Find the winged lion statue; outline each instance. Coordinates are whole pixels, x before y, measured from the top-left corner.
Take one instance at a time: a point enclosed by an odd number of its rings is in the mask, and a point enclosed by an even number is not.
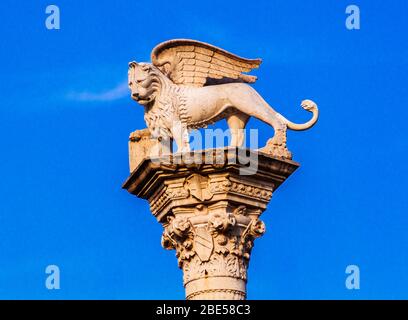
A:
[[[156,46],[151,53],[151,63],[129,62],[128,83],[131,93],[131,97],[145,108],[145,118],[147,129],[137,131],[131,134],[131,139],[137,140],[146,135],[160,142],[175,140],[179,152],[186,152],[190,150],[189,139],[189,130],[202,128],[225,118],[231,133],[230,145],[234,147],[242,146],[244,139],[244,129],[250,117],[254,117],[272,126],[274,130],[274,135],[260,151],[279,157],[291,159],[291,155],[286,146],[286,129],[301,131],[310,128],[317,122],[319,112],[316,104],[310,100],[304,100],[300,105],[306,110],[312,113],[311,119],[304,124],[297,124],[290,121],[273,109],[249,83],[253,83],[257,80],[256,76],[244,74],[260,66],[262,59],[246,59],[209,44],[193,40],[183,39],[177,39],[164,42]]]

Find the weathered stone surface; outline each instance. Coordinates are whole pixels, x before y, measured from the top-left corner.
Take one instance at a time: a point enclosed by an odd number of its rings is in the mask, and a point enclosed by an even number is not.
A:
[[[267,206],[275,190],[298,168],[299,164],[290,160],[277,159],[259,152],[246,150],[257,162],[257,170],[251,175],[243,175],[241,170],[245,170],[247,166],[236,162],[238,149],[232,148],[206,150],[193,154],[174,155],[161,161],[145,158],[122,186],[131,193],[149,201],[152,213],[163,226],[162,244],[165,249],[175,249],[179,267],[183,270],[186,299],[244,299],[246,295],[247,269],[255,239],[263,235],[265,231],[265,224],[260,220],[260,216]],[[224,163],[220,163],[220,159],[224,159]],[[192,164],[192,159],[198,160]]]
[[[264,234],[265,226],[260,217],[275,191],[300,165],[292,161],[292,154],[287,148],[287,130],[305,130],[310,128],[318,121],[319,111],[317,105],[311,100],[302,100],[301,107],[313,114],[307,123],[298,124],[293,123],[277,112],[248,84],[256,81],[256,76],[245,74],[261,64],[261,59],[246,59],[209,44],[193,40],[180,39],[163,42],[154,48],[151,55],[151,63],[130,62],[128,73],[129,86],[132,98],[144,108],[144,117],[147,128],[133,132],[130,137],[129,150],[130,176],[123,187],[136,196],[149,201],[151,212],[163,226],[162,244],[165,249],[175,249],[179,267],[183,270],[186,299],[244,299],[246,295],[247,269],[255,239]],[[230,148],[190,152],[189,131],[205,127],[225,118],[230,130]],[[250,117],[255,117],[273,128],[274,134],[263,148],[256,150],[241,149],[245,141],[245,127]],[[173,153],[173,140],[177,145],[177,153]],[[249,162],[239,161],[246,157]]]
[[[254,117],[273,127],[275,133],[262,151],[276,157],[291,159],[291,155],[286,145],[286,135],[287,129],[300,131],[311,128],[318,120],[319,111],[316,103],[310,100],[303,100],[301,104],[302,108],[312,113],[311,119],[304,124],[297,124],[290,121],[276,111],[248,84],[256,81],[256,77],[243,73],[259,67],[261,59],[246,59],[209,44],[193,40],[177,39],[164,42],[154,48],[151,55],[153,63],[141,63],[133,62],[129,63],[128,80],[132,98],[144,107],[146,124],[153,139],[166,150],[162,153],[170,152],[169,143],[174,139],[177,144],[179,152],[190,152],[189,135],[189,130],[205,127],[222,119],[226,119],[231,135],[230,146],[235,147],[242,147],[244,142],[244,130],[250,117]]]

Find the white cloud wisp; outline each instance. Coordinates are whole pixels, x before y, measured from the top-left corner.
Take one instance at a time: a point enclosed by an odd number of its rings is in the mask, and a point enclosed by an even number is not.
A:
[[[120,84],[113,88],[99,93],[87,91],[79,92],[72,92],[68,94],[68,98],[72,100],[88,102],[106,102],[118,100],[129,96],[129,90],[127,82]]]

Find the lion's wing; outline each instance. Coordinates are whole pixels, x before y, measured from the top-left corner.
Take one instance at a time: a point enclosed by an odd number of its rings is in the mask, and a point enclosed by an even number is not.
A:
[[[227,82],[241,81],[249,83],[255,82],[257,78],[255,76],[243,74],[243,72],[248,72],[253,69],[258,68],[262,61],[261,59],[245,59],[209,44],[193,40],[183,39],[177,39],[164,42],[156,46],[153,50],[151,54],[152,63],[163,71],[175,84],[201,87],[213,80]]]

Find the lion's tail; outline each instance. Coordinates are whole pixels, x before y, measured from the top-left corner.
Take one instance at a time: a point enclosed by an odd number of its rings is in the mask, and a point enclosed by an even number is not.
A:
[[[301,124],[294,123],[285,118],[281,115],[280,115],[284,120],[288,128],[295,131],[301,131],[306,130],[312,127],[317,122],[319,115],[319,111],[316,104],[313,101],[309,100],[303,100],[301,104],[302,108],[310,112],[312,112],[313,115],[311,119],[305,123]]]

